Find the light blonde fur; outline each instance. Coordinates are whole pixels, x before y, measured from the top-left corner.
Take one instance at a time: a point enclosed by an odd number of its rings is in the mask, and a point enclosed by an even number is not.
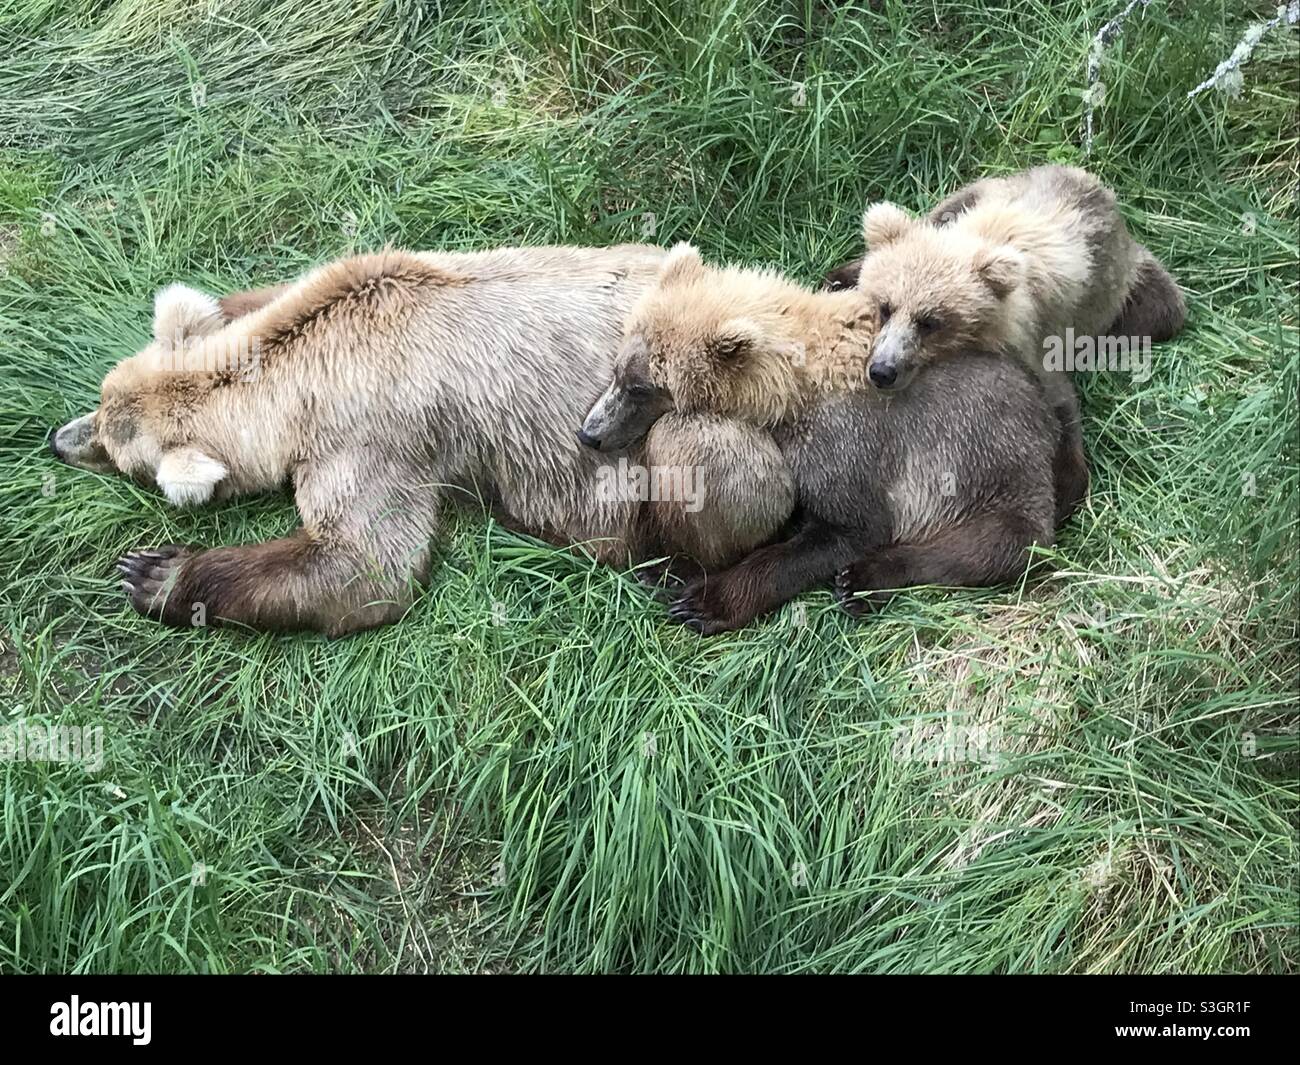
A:
[[[858,279],[859,291],[882,311],[883,325],[876,357],[898,362],[902,380],[939,358],[970,351],[1005,352],[1018,358],[1043,381],[1054,404],[1075,418],[1077,403],[1068,376],[1045,369],[1045,339],[1064,336],[1068,328],[1079,336],[1099,334],[1116,320],[1134,283],[1142,249],[1130,237],[1110,191],[1093,176],[1077,168],[1050,166],[980,182],[970,188],[969,204],[941,225],[911,216],[893,203],[874,204],[864,215],[863,232],[868,248]]]
[[[659,274],[663,250],[629,245],[607,249],[529,248],[460,254],[389,251],[332,262],[241,306],[242,316],[226,322],[209,296],[174,286],[158,298],[154,342],[107,374],[98,411],[61,429],[54,447],[68,462],[156,481],[174,503],[185,505],[292,484],[303,527],[286,540],[234,548],[144,554],[123,568],[136,608],[179,624],[198,601],[209,616],[265,628],[318,628],[338,635],[399,617],[430,568],[429,541],[445,498],[482,499],[509,525],[562,544],[583,543],[601,560],[622,563],[663,547],[641,501],[597,490],[597,471],[611,460],[579,445],[574,431],[611,373],[624,318]],[[754,453],[747,426],[733,433],[711,420],[694,451],[686,438],[673,440],[672,459],[718,463],[743,483],[747,473],[733,458]],[[745,529],[736,543],[701,533],[694,539],[729,556],[745,551],[773,530]],[[744,488],[733,486],[719,496],[731,500]]]
[[[859,389],[865,386],[866,353],[876,332],[874,311],[856,292],[814,293],[772,270],[706,266],[695,248],[682,244],[674,248],[656,286],[644,295],[629,316],[626,332],[631,342],[645,345],[652,381],[671,392],[678,411],[709,411],[770,427],[787,420],[818,396],[835,391]]]

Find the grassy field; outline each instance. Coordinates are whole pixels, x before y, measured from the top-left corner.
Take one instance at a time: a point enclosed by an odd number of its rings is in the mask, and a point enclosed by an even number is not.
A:
[[[0,763],[0,971],[636,971],[1113,972],[1294,971],[1300,966],[1297,903],[1298,542],[1297,32],[1279,28],[1254,53],[1241,94],[1186,97],[1270,4],[1154,0],[1106,51],[1090,166],[1118,189],[1132,227],[1188,289],[1190,328],[1155,354],[1150,380],[1103,373],[1081,380],[1094,491],[1062,535],[1051,574],[1024,588],[902,595],[869,624],[851,624],[822,592],[738,634],[703,641],[667,622],[627,576],[471,520],[457,524],[431,588],[400,625],[343,641],[163,630],[128,611],[111,566],[126,549],[163,542],[230,543],[279,536],[297,522],[287,495],[178,513],[154,491],[57,466],[43,448],[48,428],[94,406],[102,373],[146,338],[153,290],[177,279],[215,291],[281,279],[333,256],[386,243],[449,249],[520,243],[694,240],[711,258],[777,263],[807,282],[857,250],[860,210],[882,196],[918,209],[977,176],[1046,161],[1079,162],[1089,41],[1120,0],[699,4],[541,2],[0,0],[0,574],[0,724],[102,726],[103,768],[22,759]]]

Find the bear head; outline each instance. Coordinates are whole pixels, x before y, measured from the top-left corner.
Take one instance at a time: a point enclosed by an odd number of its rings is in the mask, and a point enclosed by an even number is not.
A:
[[[971,350],[998,351],[1007,345],[1019,308],[1017,298],[1023,288],[1027,265],[1021,252],[1009,245],[996,243],[955,226],[940,227],[912,216],[891,203],[877,203],[866,211],[863,226],[867,249],[857,281],[858,290],[877,311],[878,331],[869,356],[868,377],[881,390],[903,389],[923,367],[941,358]]]
[[[228,467],[204,432],[202,413],[214,389],[228,380],[232,372],[228,365],[210,366],[216,347],[204,344],[226,324],[216,300],[180,284],[160,290],[155,300],[153,338],[143,350],[122,360],[103,379],[100,405],[90,413],[74,419],[51,433],[49,443],[54,455],[68,465],[97,472],[121,474],[140,483],[157,485],[173,505],[205,503],[228,477]]]
[[[774,289],[786,283],[762,271],[707,267],[694,247],[684,243],[675,246],[664,262],[655,285],[637,302],[626,323],[612,382],[590,410],[578,435],[583,443],[603,451],[623,450],[640,442],[658,418],[669,411],[718,414],[762,425],[774,424],[784,412],[794,387],[794,353],[772,321],[780,309],[771,299]]]

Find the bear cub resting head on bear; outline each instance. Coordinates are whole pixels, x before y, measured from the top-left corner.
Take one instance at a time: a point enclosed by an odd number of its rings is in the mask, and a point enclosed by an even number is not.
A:
[[[612,382],[587,415],[579,435],[583,442],[600,450],[621,450],[637,443],[661,415],[669,411],[716,414],[768,428],[787,422],[819,394],[865,388],[866,356],[876,329],[875,311],[856,292],[812,293],[772,270],[706,266],[695,247],[683,242],[673,248],[655,284],[638,302],[627,320]]]
[[[761,426],[771,434],[790,468],[799,505],[783,539],[764,545],[727,570],[687,584],[670,607],[669,616],[705,635],[735,629],[808,589],[833,580],[844,608],[857,617],[875,608],[892,589],[919,584],[985,585],[1011,579],[1025,571],[1033,545],[1052,543],[1054,499],[1051,459],[1058,429],[1041,389],[1018,361],[966,351],[895,397],[866,385],[864,369],[877,326],[876,310],[856,291],[812,293],[770,271],[706,267],[693,248],[678,247],[657,285],[641,297],[629,317],[614,379],[583,425],[583,435],[603,447],[628,447],[666,410],[721,414]]]

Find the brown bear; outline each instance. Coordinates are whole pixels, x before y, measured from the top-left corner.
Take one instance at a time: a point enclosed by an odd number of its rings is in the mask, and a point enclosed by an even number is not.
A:
[[[1130,237],[1112,191],[1085,170],[1046,165],[1007,177],[980,180],[941,203],[926,220],[917,220],[892,203],[875,204],[865,213],[864,230],[868,252],[858,272],[857,287],[876,307],[882,324],[870,356],[869,377],[882,390],[902,390],[925,365],[966,350],[1006,352],[1022,360],[1042,381],[1063,425],[1056,461],[1057,475],[1062,484],[1060,523],[1086,494],[1088,480],[1076,393],[1069,374],[1050,357],[1071,339],[1115,337],[1135,346],[1167,339],[1179,332],[1186,317],[1182,292],[1152,255]]]
[[[707,495],[658,497],[610,475],[614,462],[580,445],[573,431],[610,376],[625,315],[656,277],[665,252],[649,247],[521,248],[475,253],[420,253],[392,250],[332,262],[285,286],[228,296],[224,304],[182,285],[165,289],[156,300],[154,341],[107,373],[98,409],[52,433],[51,448],[66,463],[155,483],[174,504],[193,504],[292,484],[303,526],[285,539],[212,549],[173,546],[131,553],[119,565],[131,604],[141,613],[175,625],[228,622],[264,629],[314,629],[337,635],[392,621],[402,614],[430,572],[430,541],[447,500],[481,501],[511,527],[563,544],[585,543],[597,558],[615,565],[681,551],[708,568],[724,565],[773,535],[789,516],[794,494],[785,462],[765,432],[717,417],[664,419],[641,448],[617,457],[625,465],[705,467]]]
[[[1117,314],[1102,332],[1110,336],[1148,336],[1155,342],[1171,339],[1181,331],[1186,319],[1186,303],[1181,289],[1158,259],[1144,246],[1137,244],[1131,249],[1134,260],[1131,282]],[[1089,174],[1075,168],[1046,166],[1003,177],[982,179],[962,188],[939,203],[925,218],[936,229],[949,225],[989,194],[1002,200],[1027,192],[1036,185],[1049,187],[1053,181],[1067,187],[1074,183],[1078,194],[1087,193],[1095,198],[1094,208],[1103,219],[1113,206],[1114,194]],[[824,277],[824,286],[831,291],[857,287],[863,262],[861,257],[832,269]]]
[[[988,352],[960,351],[896,396],[865,385],[866,357],[877,335],[877,308],[855,291],[813,293],[771,271],[708,267],[690,246],[677,246],[662,269],[659,283],[638,302],[629,319],[613,379],[584,422],[585,435],[600,447],[633,447],[665,411],[742,420],[769,431],[790,465],[799,503],[787,535],[719,573],[692,576],[668,614],[704,635],[736,628],[809,588],[834,579],[840,603],[855,616],[878,606],[886,591],[919,584],[982,585],[1013,579],[1026,571],[1036,545],[1053,544],[1056,501],[1052,461],[1060,427],[1036,377],[1017,361]]]

